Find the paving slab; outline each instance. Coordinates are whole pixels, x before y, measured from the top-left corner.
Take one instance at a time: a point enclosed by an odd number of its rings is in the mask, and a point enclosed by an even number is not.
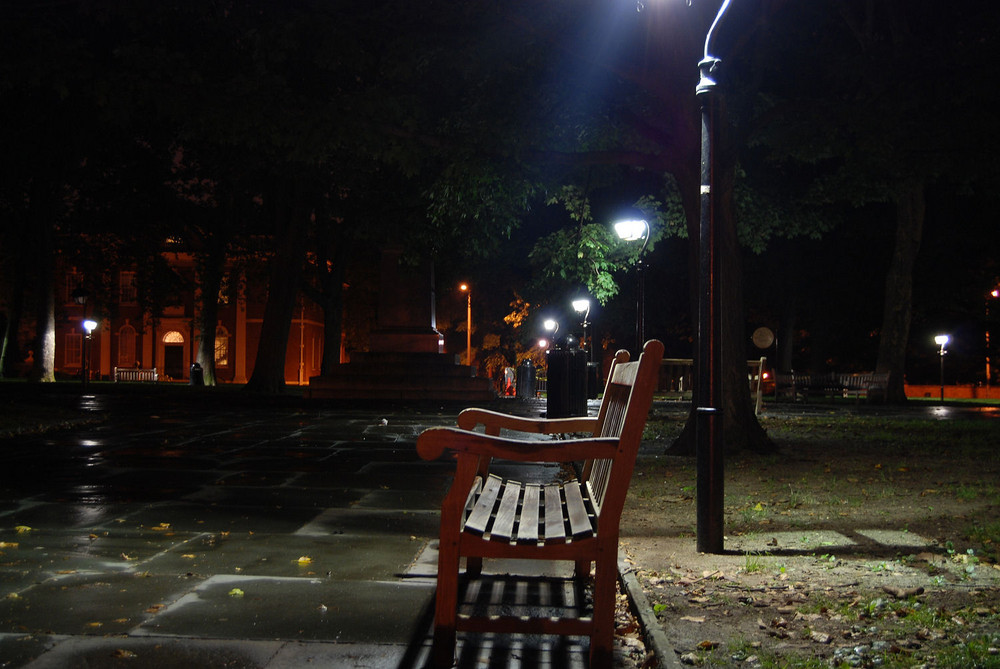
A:
[[[404,535],[373,536],[368,534],[304,535],[230,534],[224,537],[214,534],[204,535],[157,555],[141,564],[142,570],[157,574],[231,574],[297,578],[319,578],[345,580],[374,580],[395,578],[405,571],[424,544],[416,538]]]
[[[206,580],[195,589],[131,632],[135,635],[217,638],[317,640],[339,643],[396,643],[405,645],[422,632],[427,609],[433,599],[434,588],[430,584],[395,581],[342,581],[317,578],[271,578],[217,575]]]
[[[124,573],[77,573],[56,577],[34,586],[14,597],[8,596],[0,601],[0,631],[7,633],[27,632],[42,634],[93,635],[126,634],[167,605],[191,590],[199,579],[193,576],[157,576],[128,572]]]

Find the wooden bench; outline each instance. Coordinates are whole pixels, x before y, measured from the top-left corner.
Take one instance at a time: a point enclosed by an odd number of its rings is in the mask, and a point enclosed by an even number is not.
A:
[[[442,504],[432,667],[452,667],[458,631],[575,635],[590,636],[590,667],[610,667],[612,662],[619,522],[655,388],[664,344],[651,339],[637,362],[628,362],[628,352],[619,351],[613,362],[597,417],[550,419],[518,417],[482,409],[466,409],[458,418],[458,428],[433,428],[423,432],[416,443],[419,455],[432,461],[447,453],[457,460],[455,479]],[[459,573],[461,557],[466,557],[466,578],[481,576],[483,558],[573,561],[577,580],[588,578],[595,563],[592,615],[564,618],[489,615],[477,617],[459,612]],[[577,478],[559,483],[526,484],[489,473],[492,458],[534,463],[582,463]],[[538,435],[584,434],[588,437],[546,440],[500,437],[502,430]],[[484,432],[473,431],[481,424]]]
[[[776,393],[788,395],[794,402],[800,397],[805,401],[811,393],[833,398],[837,397],[861,399],[885,399],[888,382],[888,372],[842,373],[830,373],[820,374],[776,374]]]
[[[113,382],[158,382],[158,373],[156,368],[152,368],[148,369],[144,368],[126,367],[113,367]]]

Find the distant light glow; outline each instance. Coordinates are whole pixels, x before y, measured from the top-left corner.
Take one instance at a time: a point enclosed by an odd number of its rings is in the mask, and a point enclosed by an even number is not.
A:
[[[543,322],[543,326],[546,331],[555,332],[559,327],[557,322],[553,319],[547,319]]]
[[[617,235],[624,241],[634,241],[644,238],[648,233],[648,223],[642,219],[630,219],[617,222],[614,226]]]
[[[590,300],[585,298],[581,298],[572,301],[572,305],[575,311],[579,313],[583,313],[589,311],[590,307]]]
[[[942,334],[935,336],[934,340],[939,346],[944,347],[950,342],[950,336],[946,334]]]
[[[87,331],[88,335],[90,334],[97,328],[98,324],[96,321],[88,319],[83,321],[83,328]]]

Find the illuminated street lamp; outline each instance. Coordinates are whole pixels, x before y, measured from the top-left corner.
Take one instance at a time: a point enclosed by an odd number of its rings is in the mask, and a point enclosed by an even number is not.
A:
[[[87,354],[87,341],[90,339],[93,329],[97,327],[95,322],[86,318],[87,314],[87,304],[90,294],[82,285],[78,285],[73,291],[71,295],[74,302],[83,308],[83,312],[84,320],[82,324],[87,333],[82,349],[81,381],[85,390],[87,386],[88,367]],[[93,325],[88,328],[88,323]]]
[[[636,267],[638,282],[636,306],[636,354],[640,353],[645,341],[644,322],[644,285],[645,281],[643,259],[644,254],[649,241],[650,231],[647,221],[640,218],[630,218],[614,223],[615,232],[622,240],[631,242],[642,240],[642,245],[639,252]]]
[[[468,366],[472,366],[471,351],[471,337],[472,323],[471,300],[471,289],[470,285],[466,283],[462,283],[459,287],[460,291],[467,293],[467,339],[466,362]]]
[[[723,0],[705,38],[703,59],[698,63],[699,81],[695,90],[701,108],[701,165],[699,240],[698,321],[698,362],[694,401],[696,446],[696,545],[699,552],[719,554],[724,551],[724,463],[722,403],[722,374],[720,263],[721,234],[714,217],[713,124],[715,112],[715,72],[721,61],[713,54],[713,37],[730,4],[730,0]]]
[[[89,319],[85,319],[82,324],[86,332],[86,336],[83,345],[83,386],[86,390],[89,378],[89,358],[88,354],[92,337],[92,333],[98,325],[96,321]]]
[[[935,336],[934,340],[940,347],[939,353],[940,357],[940,397],[942,404],[944,401],[944,356],[947,354],[946,347],[950,340],[950,336],[946,334],[942,334]]]
[[[987,398],[989,395],[989,390],[991,383],[991,371],[990,328],[990,298],[995,299],[1000,298],[1000,287],[996,287],[987,296],[985,307],[985,374],[986,378]]]
[[[559,329],[559,325],[557,321],[550,318],[543,321],[543,326],[544,330],[551,333],[549,338],[554,341],[557,333]]]
[[[588,320],[590,309],[590,300],[585,298],[579,298],[572,301],[573,309],[578,313],[582,314],[583,319],[581,324],[583,329],[582,345],[585,349],[590,351],[589,359],[593,361],[592,335],[591,338],[591,345],[588,349],[587,342],[587,329],[590,324]]]

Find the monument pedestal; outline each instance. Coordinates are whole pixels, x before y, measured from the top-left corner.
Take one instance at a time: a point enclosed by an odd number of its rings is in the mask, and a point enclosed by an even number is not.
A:
[[[310,398],[395,400],[466,401],[471,403],[486,402],[496,398],[489,378],[477,377],[473,367],[459,364],[457,356],[443,353],[443,337],[436,329],[436,317],[433,272],[430,262],[412,266],[401,263],[402,249],[387,249],[382,252],[377,329],[371,333],[369,352],[352,353],[350,363],[340,364],[334,374],[311,378],[305,395]]]

